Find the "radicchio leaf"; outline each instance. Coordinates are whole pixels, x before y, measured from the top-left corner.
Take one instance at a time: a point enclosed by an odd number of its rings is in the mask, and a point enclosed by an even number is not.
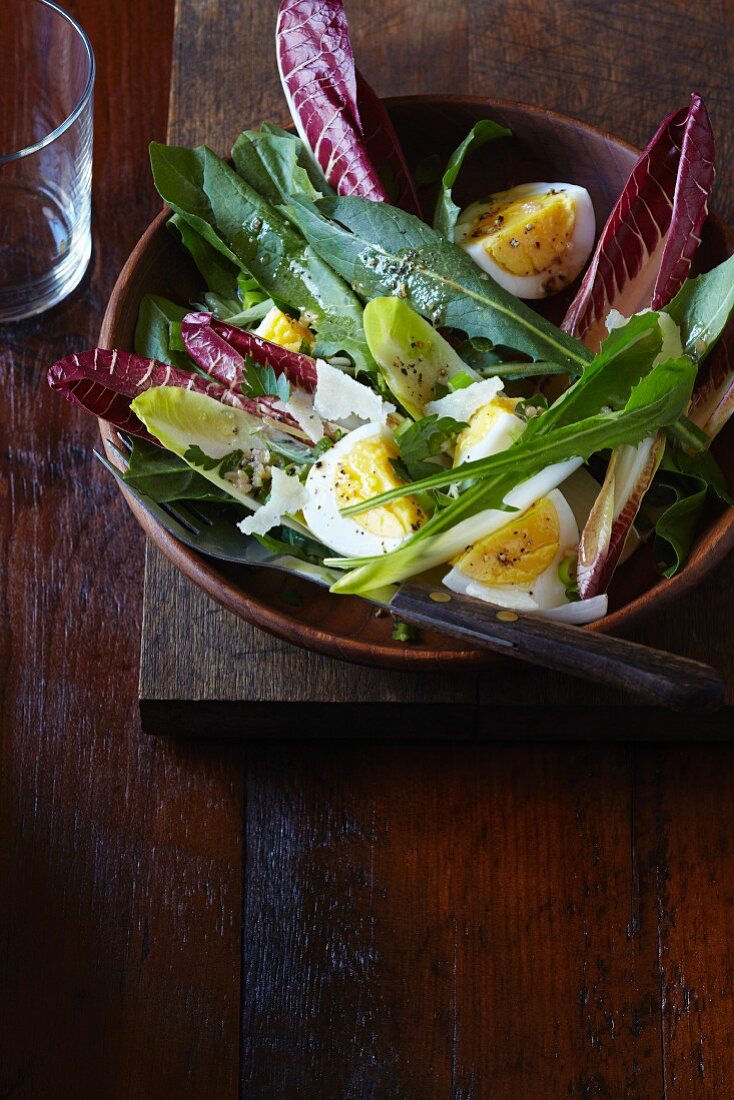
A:
[[[612,307],[628,317],[646,307],[661,309],[677,293],[688,273],[697,248],[714,179],[714,140],[706,108],[700,96],[693,94],[689,108],[679,110],[666,118],[637,162],[601,234],[590,267],[561,327],[582,339],[589,348],[596,351],[605,333],[604,321]]]
[[[209,312],[188,313],[182,323],[182,337],[187,350],[196,363],[212,377],[230,389],[238,388],[245,379],[245,358],[249,357],[259,364],[273,366],[276,376],[285,375],[290,383],[308,392],[315,391],[317,380],[316,361],[309,356],[294,352],[255,334],[213,319]]]
[[[681,288],[699,244],[715,173],[713,136],[706,108],[700,97],[694,94],[690,105],[665,119],[638,161],[601,234],[592,262],[561,327],[582,339],[588,348],[596,351],[606,333],[606,319],[612,307],[628,317],[647,307],[657,310],[667,305]],[[613,453],[599,497],[581,536],[578,573],[581,598],[589,598],[605,590],[618,563],[643,498],[649,488],[665,449],[664,435],[659,434],[635,447],[625,447]]]
[[[98,349],[68,356],[52,365],[48,374],[49,385],[72,403],[109,422],[120,430],[158,443],[129,407],[131,401],[141,393],[155,387],[165,386],[185,388],[208,396],[224,404],[239,408],[256,416],[292,421],[278,412],[272,398],[248,399],[216,381],[209,382],[200,376],[158,361],[123,351]]]
[[[636,446],[624,446],[612,452],[604,482],[581,535],[577,571],[577,584],[581,599],[588,599],[606,590],[620,557],[643,498],[661,461],[665,445],[665,433],[659,433]]]
[[[734,333],[727,332],[720,341],[715,356],[708,360],[705,368],[701,371],[689,412],[689,418],[697,427],[701,428],[710,439],[714,439],[734,413]]]
[[[397,200],[412,212],[419,213],[419,209],[411,178],[392,125],[378,98],[363,78],[357,74],[342,0],[281,0],[276,33],[277,60],[284,92],[299,135],[321,168],[328,182],[340,195],[357,195],[375,201],[390,202],[391,195],[380,173],[391,176]]]
[[[364,144],[393,205],[397,206],[418,217],[422,216],[413,182],[413,178],[403,154],[399,139],[389,115],[383,103],[363,76],[357,69],[357,85],[359,109],[362,122]]]

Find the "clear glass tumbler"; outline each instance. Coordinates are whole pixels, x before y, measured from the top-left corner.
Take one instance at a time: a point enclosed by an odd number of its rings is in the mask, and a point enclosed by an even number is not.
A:
[[[0,0],[0,321],[12,321],[39,313],[61,301],[77,286],[87,267],[91,251],[91,195],[94,57],[90,42],[81,27],[52,0]]]

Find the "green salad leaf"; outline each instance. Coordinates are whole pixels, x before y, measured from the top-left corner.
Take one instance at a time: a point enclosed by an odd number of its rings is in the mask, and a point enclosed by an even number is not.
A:
[[[691,455],[668,446],[651,487],[645,497],[636,524],[642,535],[654,534],[653,555],[656,566],[663,576],[671,577],[681,569],[690,551],[706,500],[711,497],[731,507],[732,503],[725,476],[710,452],[702,452]]]
[[[179,325],[187,312],[185,308],[163,297],[155,295],[145,295],[141,302],[134,337],[134,350],[136,354],[149,358],[153,358],[181,369],[189,371],[196,371],[195,365],[186,352],[176,349],[171,332],[172,326]]]
[[[132,437],[132,450],[127,468],[122,479],[134,490],[145,494],[160,503],[182,500],[198,500],[231,502],[231,496],[217,488],[195,471],[184,461],[169,451],[139,437]]]
[[[618,409],[626,404],[632,390],[649,370],[664,341],[657,314],[649,312],[632,317],[624,326],[614,330],[603,343],[599,352],[580,377],[560,395],[548,409],[533,420],[526,433],[528,439],[593,415],[603,408]]]
[[[463,141],[452,154],[443,175],[434,213],[433,228],[450,241],[454,241],[454,229],[461,209],[453,202],[452,190],[465,159],[474,151],[492,140],[511,135],[511,131],[489,119],[477,122]]]
[[[679,326],[683,343],[683,350],[697,362],[701,362],[710,352],[723,330],[734,308],[734,254],[708,273],[686,280],[678,293],[664,310]]]
[[[364,329],[369,348],[391,393],[411,417],[418,419],[423,416],[425,405],[437,397],[437,385],[446,384],[459,375],[466,375],[469,381],[477,380],[479,376],[464,363],[450,344],[419,314],[399,297],[377,297],[368,302],[364,311]]]
[[[315,354],[326,356],[344,352],[351,356],[359,370],[374,372],[376,368],[364,339],[361,304],[350,288],[304,241],[292,225],[225,162],[205,146],[194,149],[161,145],[153,142],[150,151],[155,184],[162,198],[215,249],[254,278],[268,295],[298,311],[304,310],[312,314],[317,332]]]
[[[408,299],[413,308],[433,323],[459,329],[470,337],[481,337],[537,359],[560,363],[575,375],[581,372],[593,356],[579,341],[561,331],[495,283],[463,250],[446,240],[414,216],[388,205],[351,196],[321,200],[318,204],[292,203],[285,209],[320,257],[353,286],[356,292],[366,299],[394,295]]]
[[[415,481],[431,475],[436,472],[436,464],[428,461],[442,453],[446,444],[468,425],[447,416],[441,417],[437,414],[433,414],[416,421],[406,421],[395,431],[395,440],[398,446],[401,460],[410,478]]]
[[[167,221],[167,228],[181,243],[191,255],[208,288],[208,293],[205,297],[206,304],[210,305],[210,300],[217,307],[211,311],[220,319],[240,311],[241,304],[238,288],[238,277],[242,274],[241,267],[230,260],[214,247],[183,218],[179,214],[175,214]]]
[[[252,510],[256,505],[251,496],[240,491],[235,482],[224,475],[232,470],[221,471],[222,463],[236,451],[240,460],[244,450],[264,446],[261,439],[262,425],[260,421],[243,410],[224,405],[206,395],[180,388],[163,386],[152,388],[140,394],[130,405],[133,411],[160,443],[218,489]]]
[[[306,152],[301,141],[294,135],[266,124],[261,130],[250,130],[241,132],[232,149],[232,158],[237,172],[260,194],[274,206],[295,199],[315,200],[333,192],[323,177],[319,178],[314,162]]]
[[[245,396],[251,397],[266,396],[274,396],[286,403],[290,397],[290,385],[287,378],[284,374],[278,376],[271,365],[259,365],[253,360],[248,358],[245,362],[245,370],[242,385],[242,390]]]

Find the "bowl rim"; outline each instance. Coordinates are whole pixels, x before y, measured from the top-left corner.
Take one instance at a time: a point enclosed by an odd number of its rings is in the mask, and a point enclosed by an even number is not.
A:
[[[183,545],[156,522],[121,485],[124,498],[144,532],[172,563],[189,579],[228,610],[265,631],[298,646],[312,648],[328,656],[389,669],[426,670],[437,664],[468,668],[489,664],[497,660],[495,655],[479,649],[445,649],[419,644],[400,647],[333,634],[278,610],[222,574],[212,560]],[[623,633],[698,585],[706,574],[715,568],[734,547],[734,507],[721,512],[706,533],[710,543],[701,559],[688,562],[677,576],[661,579],[627,604],[583,628],[602,633]],[[636,146],[592,124],[557,111],[513,100],[461,94],[422,95],[383,97],[387,107],[454,104],[497,109],[509,108],[565,124],[571,123],[636,156],[641,152]],[[109,348],[128,281],[152,241],[164,227],[172,211],[165,205],[142,234],[121,270],[110,295],[100,329],[99,346]],[[726,240],[726,247],[734,251],[734,231],[712,210],[709,214]],[[115,463],[115,455],[109,444],[110,424],[99,419],[100,432],[108,459]],[[339,596],[340,600],[360,598]]]

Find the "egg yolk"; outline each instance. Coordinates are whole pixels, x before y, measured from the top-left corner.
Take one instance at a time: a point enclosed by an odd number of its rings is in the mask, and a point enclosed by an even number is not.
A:
[[[558,553],[560,542],[560,523],[555,507],[549,499],[543,497],[524,514],[478,542],[452,560],[452,564],[466,576],[478,582],[492,586],[527,584],[533,581],[551,565]]]
[[[256,334],[291,351],[300,352],[304,341],[311,348],[314,337],[308,326],[292,318],[277,308],[272,308],[265,317],[256,331]]]
[[[478,444],[487,436],[494,426],[500,412],[506,412],[513,413],[516,404],[519,399],[500,397],[496,397],[489,403],[481,407],[470,417],[468,425],[457,437],[453,466],[459,466],[464,460],[464,455],[473,447]],[[523,425],[519,421],[516,435],[520,435]]]
[[[357,443],[337,465],[334,477],[334,491],[337,504],[340,509],[359,502],[364,502],[373,496],[404,484],[397,476],[390,462],[398,456],[397,448],[391,443],[378,439],[367,439]],[[413,498],[405,497],[398,500],[352,517],[353,521],[368,532],[382,538],[403,538],[419,529],[426,517]]]
[[[480,240],[488,256],[501,268],[511,274],[523,277],[544,272],[564,258],[571,244],[576,220],[575,204],[572,197],[565,191],[551,191],[541,195],[513,198],[513,190],[492,196],[490,205],[473,225],[468,240]]]

